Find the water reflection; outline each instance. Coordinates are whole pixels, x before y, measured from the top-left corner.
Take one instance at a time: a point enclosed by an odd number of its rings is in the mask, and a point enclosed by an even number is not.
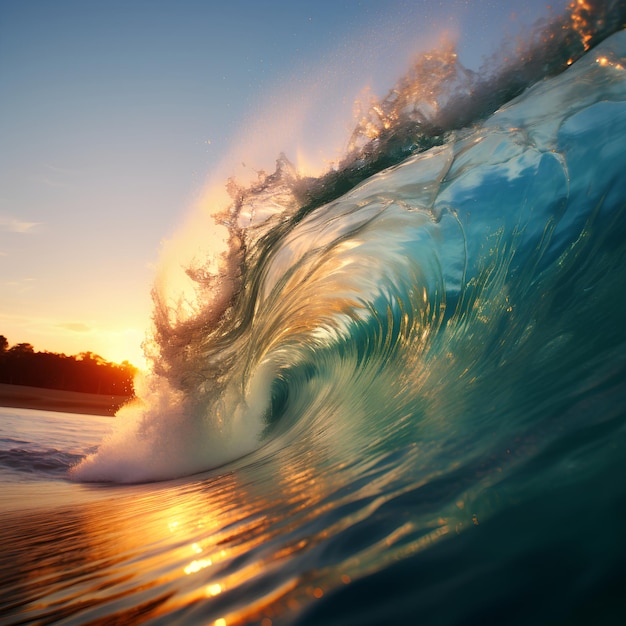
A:
[[[472,500],[465,495],[480,474],[482,485],[497,477],[498,462],[466,473],[440,464],[439,447],[416,441],[416,434],[394,410],[394,391],[390,382],[386,418],[378,420],[375,432],[351,428],[351,421],[323,414],[322,407],[336,405],[331,388],[321,394],[320,404],[308,407],[310,418],[272,439],[267,447],[228,469],[169,483],[116,487],[70,485],[75,493],[72,506],[15,511],[0,516],[1,574],[0,611],[12,624],[64,619],[68,623],[136,623],[156,619],[172,622],[230,624],[268,620],[275,624],[317,602],[323,602],[334,590],[472,526],[476,509],[458,503]],[[345,415],[351,415],[355,424],[373,423],[371,412],[382,413],[372,398],[357,398],[343,392]],[[375,395],[382,397],[379,385],[371,385]]]

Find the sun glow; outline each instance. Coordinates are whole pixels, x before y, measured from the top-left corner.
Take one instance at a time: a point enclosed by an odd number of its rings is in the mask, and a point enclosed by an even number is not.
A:
[[[140,319],[140,314],[127,325],[120,324],[106,325],[88,320],[84,322],[78,321],[66,322],[50,317],[0,315],[0,333],[6,337],[11,345],[22,343],[30,343],[36,351],[70,355],[76,355],[88,351],[97,354],[107,361],[120,364],[126,361],[138,368],[145,370],[147,365],[142,345],[146,335],[145,321],[149,316],[144,312],[144,318]]]

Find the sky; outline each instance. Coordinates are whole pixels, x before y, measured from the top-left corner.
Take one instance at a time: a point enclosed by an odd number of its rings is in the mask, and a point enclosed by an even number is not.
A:
[[[0,331],[11,343],[29,342],[38,350],[77,354],[88,350],[113,361],[143,365],[141,344],[151,323],[151,286],[168,240],[181,239],[187,217],[211,199],[208,190],[222,185],[228,176],[244,176],[257,169],[270,169],[281,150],[304,171],[319,171],[344,150],[353,122],[354,101],[369,92],[382,97],[408,67],[413,56],[434,46],[443,36],[456,40],[462,64],[477,70],[486,56],[496,51],[502,39],[516,36],[522,27],[551,11],[559,13],[568,2],[455,0],[440,2],[425,0],[231,0],[227,2],[202,0],[4,0],[0,1]]]

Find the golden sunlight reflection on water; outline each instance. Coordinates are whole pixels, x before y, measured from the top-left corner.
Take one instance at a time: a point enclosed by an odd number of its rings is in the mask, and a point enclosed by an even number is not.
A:
[[[15,614],[32,621],[74,616],[83,621],[98,620],[114,613],[120,619],[129,618],[140,606],[143,617],[200,611],[203,620],[226,619],[230,625],[276,601],[299,584],[299,578],[279,572],[281,564],[294,553],[305,549],[307,542],[300,539],[278,545],[272,543],[279,533],[288,535],[299,511],[314,506],[322,496],[321,481],[310,474],[285,471],[259,482],[266,488],[250,490],[248,482],[231,473],[185,485],[80,488],[89,495],[70,509],[40,509],[2,514],[0,537],[4,546],[11,546],[12,561],[3,563],[2,579],[5,583],[2,595],[12,594]],[[283,514],[290,509],[295,518]]]
[[[167,483],[120,487],[67,484],[74,496],[71,506],[56,507],[52,502],[38,508],[0,512],[0,545],[10,547],[0,564],[3,587],[0,596],[14,621],[42,622],[65,619],[78,623],[135,623],[146,620],[230,625],[269,620],[273,623],[326,598],[330,592],[402,558],[406,558],[451,535],[473,527],[474,511],[464,505],[461,493],[450,504],[408,519],[391,513],[396,498],[418,501],[421,484],[429,484],[429,474],[417,483],[410,477],[415,468],[428,463],[428,455],[417,445],[398,445],[391,454],[375,444],[385,425],[378,422],[375,433],[358,434],[323,412],[324,399],[311,410],[322,417],[310,422],[305,432],[299,427],[288,433],[289,445],[279,437],[235,468]],[[357,422],[370,422],[366,411],[377,411],[370,400],[365,407],[354,401],[349,410],[365,414]],[[392,420],[395,434],[403,438],[398,420]]]

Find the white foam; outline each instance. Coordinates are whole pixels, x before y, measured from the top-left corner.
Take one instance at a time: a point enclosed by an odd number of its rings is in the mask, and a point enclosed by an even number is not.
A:
[[[165,379],[154,376],[145,381],[140,393],[144,399],[122,408],[116,417],[112,433],[105,439],[95,453],[88,456],[70,471],[70,477],[75,481],[133,483],[169,479],[192,474],[222,465],[254,450],[259,444],[263,427],[263,417],[267,409],[269,383],[262,373],[260,378],[254,377],[250,386],[250,392],[243,397],[232,384],[224,393],[206,393],[201,397],[192,397],[170,387]]]

